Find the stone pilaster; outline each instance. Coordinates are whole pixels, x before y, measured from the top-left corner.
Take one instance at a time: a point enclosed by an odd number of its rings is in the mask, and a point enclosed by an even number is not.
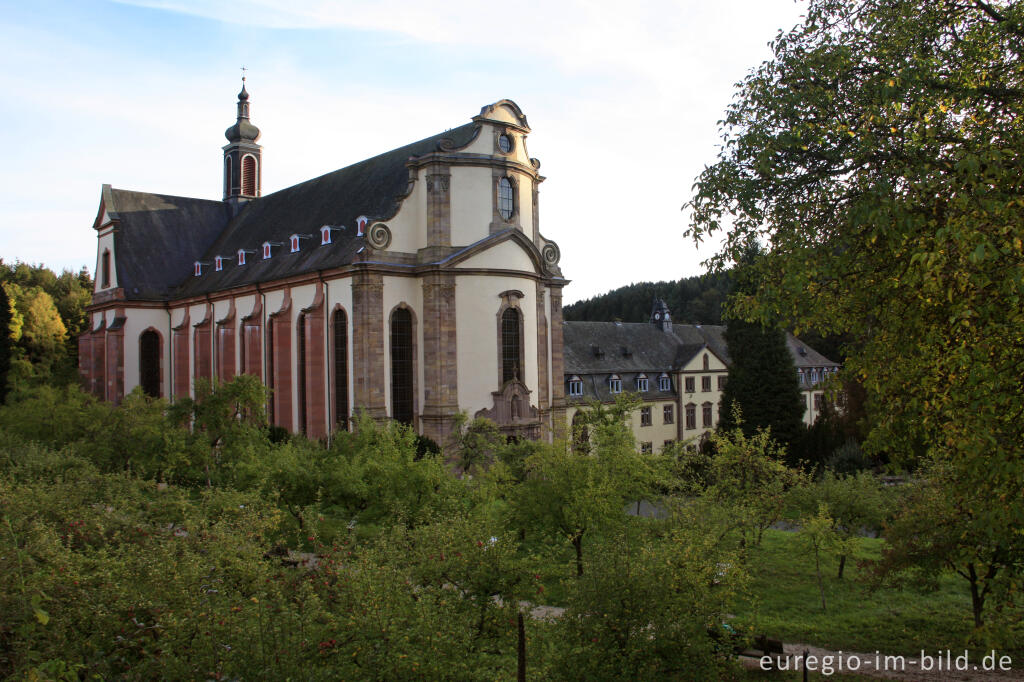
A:
[[[450,438],[454,417],[459,413],[458,396],[455,279],[454,275],[446,273],[430,273],[425,276],[423,282],[423,332],[424,354],[424,405],[421,419],[423,434],[444,447]]]
[[[536,314],[538,382],[537,397],[539,413],[542,424],[550,424],[549,395],[548,335],[549,334],[546,311],[546,287],[542,282],[536,282]]]
[[[313,440],[326,437],[328,428],[327,419],[325,378],[327,369],[325,365],[325,312],[323,284],[318,281],[316,295],[310,307],[303,309],[305,330],[305,393],[306,435]]]
[[[427,247],[451,247],[451,212],[450,189],[451,177],[449,168],[445,165],[437,163],[432,163],[423,170],[426,177],[427,201]]]
[[[383,314],[383,279],[380,273],[361,271],[354,274],[352,287],[353,299],[353,339],[353,414],[364,411],[373,419],[382,420],[388,418],[385,402],[385,383],[387,379],[384,368],[384,356],[385,348]]]
[[[189,342],[190,317],[187,309],[181,324],[172,329],[172,353],[173,365],[172,388],[172,398],[189,397],[190,380],[189,359],[190,361]]]
[[[290,290],[286,289],[281,308],[270,316],[268,323],[272,330],[272,345],[267,351],[271,354],[273,391],[271,399],[274,425],[293,431],[292,409],[293,405],[292,390],[292,306]]]
[[[550,302],[550,322],[552,421],[553,432],[556,439],[564,438],[567,432],[566,425],[566,405],[564,393],[563,325],[561,286],[552,284],[549,288]]]

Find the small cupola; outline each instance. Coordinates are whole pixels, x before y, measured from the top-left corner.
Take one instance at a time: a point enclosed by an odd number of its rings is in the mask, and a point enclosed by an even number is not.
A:
[[[672,332],[672,326],[671,315],[666,303],[662,299],[655,297],[653,301],[652,310],[650,320],[651,324],[660,327],[665,332]]]
[[[245,77],[243,76],[242,90],[238,94],[236,122],[224,132],[229,143],[224,147],[224,200],[232,203],[236,212],[245,201],[261,196],[262,161],[260,145],[256,143],[260,136],[260,130],[250,122],[250,110],[249,95],[245,86]]]

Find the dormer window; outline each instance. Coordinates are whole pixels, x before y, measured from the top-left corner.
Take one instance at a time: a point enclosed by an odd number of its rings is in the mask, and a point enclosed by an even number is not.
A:
[[[299,239],[298,235],[292,235],[290,238],[290,252],[293,253],[298,252],[300,248],[299,245]]]
[[[222,271],[223,268],[222,257],[218,255],[218,256],[215,257],[215,271]]]
[[[194,264],[194,276],[199,277],[197,276],[201,276],[202,272],[202,266],[201,262],[197,261]]]
[[[671,391],[671,379],[667,373],[663,373],[659,376],[658,383],[658,387],[660,391],[666,392]]]
[[[804,371],[802,369],[798,369],[798,375],[799,383],[802,387],[806,384],[806,380]]]
[[[265,242],[263,245],[263,259],[265,260],[271,258],[271,246],[270,242]]]
[[[356,219],[357,225],[357,236],[364,236],[366,227],[369,219],[365,216],[360,216]]]
[[[614,374],[609,377],[609,392],[613,394],[621,393],[622,389],[622,385],[621,378],[617,375]]]
[[[239,249],[237,253],[237,264],[240,266],[245,265],[245,250]]]
[[[647,392],[649,389],[649,382],[648,378],[645,374],[641,374],[636,377],[636,390],[639,392]]]
[[[568,394],[572,397],[578,397],[583,395],[583,382],[579,376],[573,375],[568,382]]]

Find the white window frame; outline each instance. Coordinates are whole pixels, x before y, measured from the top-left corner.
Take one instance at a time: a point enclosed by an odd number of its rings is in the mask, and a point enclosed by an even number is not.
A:
[[[618,375],[611,375],[608,380],[609,388],[609,392],[612,394],[618,394],[622,392],[622,388],[621,379]]]
[[[663,373],[659,378],[659,390],[665,392],[671,391],[671,379],[668,375]]]

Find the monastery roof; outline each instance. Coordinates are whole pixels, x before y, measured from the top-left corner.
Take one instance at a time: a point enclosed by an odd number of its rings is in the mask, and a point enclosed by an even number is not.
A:
[[[117,189],[104,187],[104,207],[111,219],[118,221],[114,236],[116,253],[117,281],[128,299],[141,300],[165,299],[189,272],[194,261],[198,259],[226,226],[230,217],[230,208],[225,202]]]
[[[639,372],[646,372],[652,381],[657,377],[649,374],[679,370],[706,347],[727,364],[732,363],[724,337],[725,327],[720,325],[695,325],[673,324],[671,333],[663,331],[659,326],[647,323],[593,322],[567,321],[563,326],[565,374],[571,375],[620,373],[624,381]],[[796,367],[838,367],[837,363],[831,361],[787,332],[787,344]]]
[[[118,247],[118,276],[128,299],[182,298],[349,264],[366,242],[357,235],[356,218],[366,216],[371,222],[393,217],[409,188],[410,174],[406,164],[410,158],[467,145],[478,132],[478,124],[470,123],[247,202],[234,219],[227,202],[113,190],[123,241]],[[346,229],[332,231],[332,244],[320,246],[320,228],[325,225]],[[291,254],[288,241],[292,234],[309,235],[310,239],[302,239],[300,251]],[[262,243],[273,242],[271,259],[262,259]],[[237,265],[237,251],[248,251],[246,265]],[[202,276],[194,277],[194,261],[204,262]],[[223,270],[215,271],[213,264],[216,256],[222,256]]]

